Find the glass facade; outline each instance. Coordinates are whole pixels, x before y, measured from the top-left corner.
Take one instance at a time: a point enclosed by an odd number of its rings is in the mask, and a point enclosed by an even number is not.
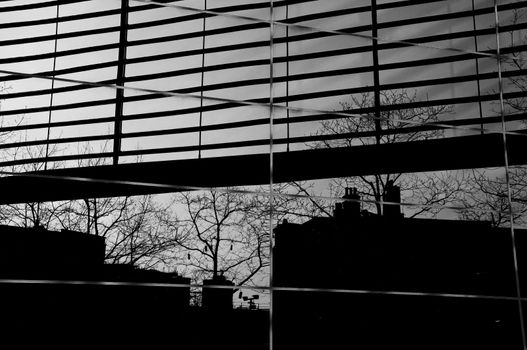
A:
[[[331,348],[527,348],[524,314],[527,190],[526,121],[527,13],[525,1],[488,0],[350,1],[194,0],[153,2],[144,0],[22,1],[0,3],[0,183],[5,190],[0,199],[0,232],[4,231],[6,252],[0,280],[8,296],[5,306],[14,331],[40,330],[52,340],[57,328],[84,337],[94,322],[128,339],[133,335],[130,319],[144,330],[144,339],[174,338],[182,346],[244,349]],[[99,238],[98,249],[81,242]]]

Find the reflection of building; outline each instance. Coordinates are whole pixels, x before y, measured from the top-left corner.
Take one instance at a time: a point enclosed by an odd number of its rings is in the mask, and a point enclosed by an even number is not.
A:
[[[142,331],[146,333],[153,330],[154,323],[146,320],[160,319],[164,313],[172,315],[173,322],[177,322],[189,307],[189,279],[181,277],[176,274],[140,269],[125,265],[104,265],[105,249],[104,238],[72,231],[53,232],[40,228],[20,228],[0,225],[3,249],[0,259],[0,278],[9,280],[2,284],[3,317],[10,322],[4,329],[17,333],[28,334],[38,334],[42,340],[58,341],[65,334],[85,339],[100,339],[104,333],[96,333],[92,329],[110,330],[116,334],[126,334],[131,322],[140,322]],[[165,325],[155,326],[162,329]]]
[[[44,345],[66,345],[70,348],[76,348],[79,343],[98,348],[110,344],[118,349],[129,346],[145,345],[150,348],[171,343],[183,348],[202,349],[218,348],[243,349],[249,344],[251,349],[266,349],[268,345],[268,312],[261,310],[232,310],[232,289],[208,289],[203,294],[203,301],[210,307],[198,308],[189,306],[190,280],[176,274],[136,268],[130,265],[104,265],[105,247],[104,238],[72,231],[53,232],[40,228],[22,228],[7,226],[0,226],[2,249],[0,256],[0,311],[2,315],[2,333],[4,342],[12,336],[12,341],[34,341],[40,348]],[[208,284],[234,285],[224,279],[220,281],[213,280]]]
[[[274,254],[274,281],[276,287],[288,287],[348,290],[334,293],[313,291],[275,291],[275,344],[281,347],[312,348],[328,348],[342,344],[357,348],[499,348],[513,348],[521,343],[518,321],[514,268],[509,230],[492,228],[488,222],[475,222],[403,218],[397,205],[393,205],[380,216],[361,211],[356,191],[348,189],[344,198],[350,200],[336,205],[334,217],[314,218],[302,224],[282,223],[275,228],[276,242]],[[511,299],[448,297],[445,293],[460,295],[506,296]],[[393,186],[385,201],[399,201],[398,187]],[[392,292],[406,292],[402,296]]]
[[[5,278],[63,279],[72,279],[76,278],[91,279],[100,273],[104,262],[105,250],[104,238],[86,234],[64,230],[60,232],[51,232],[41,228],[26,228],[0,225],[0,240],[2,244],[2,252],[0,256],[0,277]]]

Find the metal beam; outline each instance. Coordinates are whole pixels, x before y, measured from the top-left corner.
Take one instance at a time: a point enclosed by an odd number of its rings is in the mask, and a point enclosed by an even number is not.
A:
[[[128,0],[121,0],[120,34],[119,42],[118,61],[116,83],[119,87],[124,85],[126,73],[125,72],[126,67],[125,60],[126,62],[128,22]],[[113,155],[113,164],[117,165],[119,161],[119,156],[121,149],[122,119],[123,117],[124,89],[116,89],[115,112],[114,132]]]
[[[190,187],[215,187],[261,185],[268,184],[269,154],[248,155],[114,165],[54,170],[0,178],[0,188],[3,189],[0,204],[66,200],[87,198],[121,196],[174,192]],[[400,143],[350,147],[346,148],[318,149],[274,153],[274,183],[387,173],[404,173],[494,167],[504,166],[502,134],[487,134]],[[510,165],[527,164],[527,137],[519,135],[508,135],[507,140]]]

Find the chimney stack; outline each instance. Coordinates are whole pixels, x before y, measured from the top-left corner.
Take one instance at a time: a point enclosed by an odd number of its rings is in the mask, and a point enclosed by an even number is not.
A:
[[[398,218],[402,217],[400,204],[401,200],[400,188],[399,186],[395,186],[393,180],[389,180],[386,184],[383,197],[383,201],[388,203],[383,204],[383,216],[393,218]],[[388,204],[390,203],[398,203],[396,204]]]
[[[345,201],[341,203],[336,203],[334,212],[334,216],[338,219],[343,218],[355,218],[360,217],[361,206],[360,203],[360,197],[357,192],[357,188],[350,188],[346,187],[344,196],[342,197]]]
[[[226,279],[223,275],[218,275],[220,276],[215,276],[211,279],[203,280],[202,297],[202,306],[204,309],[216,311],[224,311],[232,309],[232,300],[233,290],[228,288],[219,288],[207,287],[211,285],[216,285],[234,287],[234,283]]]

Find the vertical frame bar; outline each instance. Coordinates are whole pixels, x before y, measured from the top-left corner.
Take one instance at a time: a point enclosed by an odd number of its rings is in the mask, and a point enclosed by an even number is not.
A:
[[[377,4],[376,0],[371,0],[372,43],[372,61],[373,69],[374,91],[374,103],[375,125],[375,134],[376,144],[381,144],[381,138],[382,128],[381,123],[381,113],[380,109],[381,105],[380,90],[379,63],[378,50],[378,31],[377,24],[378,26],[377,17]],[[382,214],[383,208],[383,204],[384,190],[381,191],[381,180],[379,176],[375,176],[375,185],[378,190],[378,198],[374,198],[377,202],[378,212]]]
[[[47,170],[48,166],[49,146],[50,135],[51,131],[52,113],[53,102],[55,85],[55,77],[57,57],[58,39],[59,26],[60,10],[60,3],[57,3],[56,8],[56,19],[55,28],[54,53],[53,60],[51,85],[50,102],[50,108],[48,114],[48,125],[46,137],[47,142],[46,143],[45,157],[44,170]]]
[[[273,261],[273,255],[274,243],[273,230],[274,224],[273,217],[274,213],[273,209],[274,201],[274,194],[273,190],[274,182],[273,141],[273,130],[274,126],[273,122],[274,114],[274,37],[275,33],[274,22],[274,5],[273,0],[269,0],[269,5],[269,50],[269,73],[270,77],[269,92],[269,198],[269,227],[268,231],[269,237],[269,290],[270,294],[269,323],[269,349],[274,350],[274,344],[273,311],[274,306],[273,299],[274,291],[273,270],[274,266]]]
[[[481,91],[480,76],[479,61],[478,56],[475,56],[475,67],[477,79],[477,84],[478,102],[480,122],[481,133],[483,136],[484,132],[483,114],[482,110]],[[478,42],[478,37],[476,33],[477,26],[476,25],[475,4],[475,0],[472,0],[472,21],[474,33],[474,50],[479,53]]]
[[[289,57],[290,53],[289,48],[289,26],[285,26],[286,34],[286,102],[287,134],[287,144],[286,151],[289,152],[290,150],[290,122],[289,117],[290,119],[289,100],[289,84],[290,66]],[[289,4],[286,3],[286,23],[289,19]]]
[[[373,69],[374,91],[374,101],[375,119],[376,143],[380,145],[380,137],[382,129],[381,124],[380,108],[381,104],[380,97],[380,87],[379,68],[378,47],[378,43],[377,39],[378,35],[377,22],[377,5],[376,0],[371,0],[371,10],[372,32],[372,59]]]
[[[129,0],[121,0],[120,34],[119,39],[119,44],[118,61],[116,83],[117,86],[124,86],[125,74],[125,66],[127,43],[128,17]],[[119,161],[119,155],[121,151],[122,120],[123,115],[124,93],[124,89],[118,88],[116,91],[115,114],[114,133],[113,156],[113,164],[117,165]]]
[[[202,29],[203,33],[202,40],[202,47],[203,53],[202,51],[201,70],[201,84],[200,97],[201,97],[200,101],[199,124],[198,147],[198,159],[201,159],[202,153],[202,134],[203,112],[203,104],[204,90],[203,92],[205,69],[205,59],[206,37],[205,33],[206,29],[206,18],[207,16],[204,12],[203,17],[203,24]],[[204,0],[204,10],[207,11],[207,0]]]

